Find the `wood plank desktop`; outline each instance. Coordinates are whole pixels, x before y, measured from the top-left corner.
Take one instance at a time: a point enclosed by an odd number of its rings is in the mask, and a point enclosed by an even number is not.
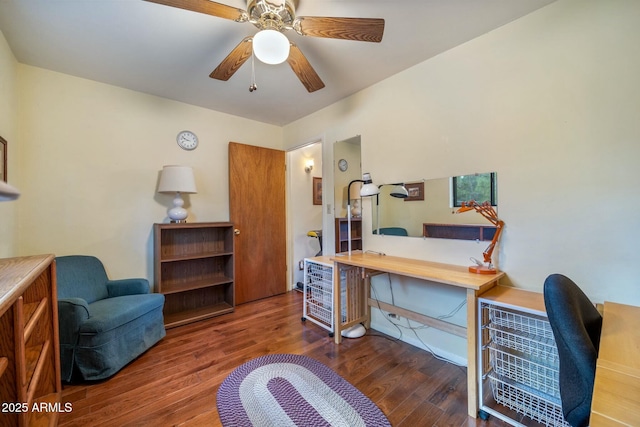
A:
[[[640,307],[609,302],[605,302],[600,344],[597,363],[591,412],[590,426],[640,425]]]
[[[339,254],[331,258],[334,263],[335,272],[334,294],[340,295],[340,266],[344,265],[362,268],[367,272],[389,273],[466,289],[467,301],[467,326],[466,330],[467,344],[467,359],[468,415],[475,418],[478,412],[477,359],[477,299],[479,295],[495,286],[500,278],[504,276],[503,272],[489,275],[470,273],[468,267],[378,254],[357,252],[350,254]],[[336,344],[341,343],[341,317],[340,298],[336,298],[334,305],[335,326],[334,335]],[[363,302],[367,305],[367,315],[362,319],[366,325],[370,320],[370,306],[379,304],[377,300]],[[368,299],[368,289],[359,294]],[[446,326],[439,329],[450,331]],[[364,283],[369,284],[368,279]],[[422,315],[415,313],[418,317]]]

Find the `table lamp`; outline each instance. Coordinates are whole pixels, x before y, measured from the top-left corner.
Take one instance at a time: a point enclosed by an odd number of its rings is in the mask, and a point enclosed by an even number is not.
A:
[[[370,173],[363,173],[362,180],[354,180],[350,182],[347,188],[347,196],[348,240],[348,253],[350,256],[352,251],[351,230],[351,200],[350,193],[352,184],[357,183],[362,183],[359,193],[360,197],[367,197],[379,194],[380,190],[372,181]]]
[[[0,202],[5,201],[9,201],[17,199],[21,195],[18,189],[0,180]]]
[[[163,167],[160,178],[158,189],[158,193],[176,193],[175,198],[173,200],[173,207],[168,210],[168,215],[172,223],[176,223],[185,222],[188,215],[187,210],[183,208],[184,202],[181,196],[182,193],[197,193],[193,171],[191,167],[183,166],[169,165]]]
[[[462,202],[461,207],[455,212],[457,213],[468,212],[466,211],[474,210],[491,222],[496,228],[492,241],[483,253],[484,260],[484,264],[474,258],[470,259],[477,264],[469,267],[470,272],[481,274],[496,274],[497,271],[492,262],[492,254],[500,235],[504,225],[503,221],[499,219],[495,210],[488,201],[480,204],[473,200],[466,202]]]

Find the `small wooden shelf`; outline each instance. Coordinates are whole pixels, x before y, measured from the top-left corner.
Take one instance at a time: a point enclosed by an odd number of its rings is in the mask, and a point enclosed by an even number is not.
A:
[[[223,276],[212,280],[204,280],[192,281],[178,285],[167,285],[163,291],[165,296],[169,294],[179,293],[205,288],[225,285],[233,283],[233,278]]]
[[[223,302],[221,303],[191,309],[183,310],[179,312],[172,313],[165,315],[165,325],[167,328],[176,327],[196,321],[206,319],[212,317],[211,313],[218,313],[215,315],[230,313],[234,311],[234,307],[229,304]]]
[[[224,256],[226,255],[231,256],[234,254],[231,252],[210,252],[208,253],[203,253],[195,255],[187,255],[169,256],[165,257],[160,260],[161,263],[168,263],[184,261],[199,259],[204,259]]]
[[[154,224],[155,282],[155,290],[165,295],[164,315],[165,319],[165,327],[169,328],[215,316],[232,312],[235,305],[234,278],[234,243],[233,224],[226,222]]]
[[[348,235],[348,218],[335,218],[335,249],[336,253],[339,253],[348,251],[349,236]],[[351,218],[351,240],[352,250],[361,250],[363,246],[362,243],[362,218]]]

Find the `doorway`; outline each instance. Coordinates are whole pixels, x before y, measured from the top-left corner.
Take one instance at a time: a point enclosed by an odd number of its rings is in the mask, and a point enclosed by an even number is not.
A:
[[[300,263],[307,257],[314,257],[319,249],[319,242],[315,239],[307,236],[308,230],[323,229],[322,248],[324,256],[333,256],[335,252],[335,218],[346,215],[346,197],[348,184],[352,179],[361,179],[361,139],[359,135],[328,145],[321,137],[310,142],[293,148],[287,151],[287,180],[288,227],[288,247],[290,271],[288,277],[290,289],[295,289],[298,282],[303,282],[303,271]],[[312,185],[314,176],[322,178],[322,205],[313,205]],[[339,159],[345,159],[348,164],[344,172],[340,170],[338,165]],[[305,170],[306,162],[312,158],[314,162],[313,168],[308,174]]]
[[[308,236],[309,231],[319,231],[322,235],[323,223],[324,187],[326,183],[322,182],[323,174],[323,145],[321,139],[312,142],[287,151],[288,196],[289,212],[288,231],[290,238],[290,259],[291,273],[289,274],[290,288],[298,289],[298,283],[303,283],[303,274],[302,263],[305,258],[316,256],[320,250],[322,237],[318,238]]]

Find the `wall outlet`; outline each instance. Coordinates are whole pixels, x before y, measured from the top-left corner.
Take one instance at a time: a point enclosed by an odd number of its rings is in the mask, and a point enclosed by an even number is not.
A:
[[[299,270],[304,270],[304,261],[302,260],[300,261],[299,262]]]

